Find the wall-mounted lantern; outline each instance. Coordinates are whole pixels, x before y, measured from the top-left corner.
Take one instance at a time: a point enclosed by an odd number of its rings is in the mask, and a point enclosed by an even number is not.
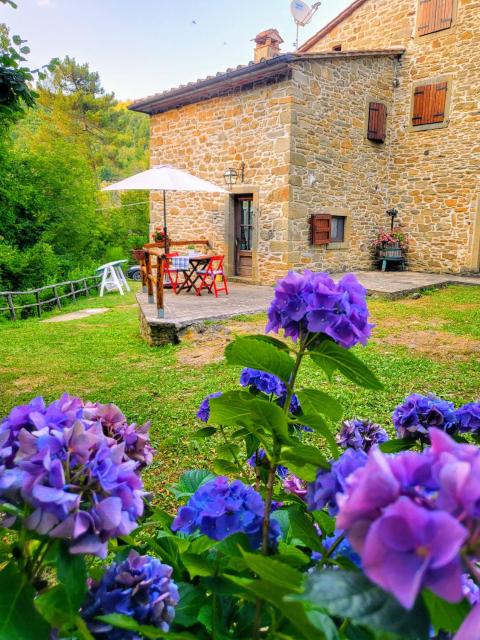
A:
[[[236,184],[238,180],[238,173],[234,168],[230,167],[225,171],[224,176],[225,184],[230,187]]]
[[[391,219],[391,230],[393,231],[395,223],[395,221],[399,214],[398,210],[394,208],[387,210],[387,214]]]

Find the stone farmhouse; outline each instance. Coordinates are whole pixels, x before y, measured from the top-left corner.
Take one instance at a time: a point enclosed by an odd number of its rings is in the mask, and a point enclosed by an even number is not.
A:
[[[439,272],[479,272],[480,256],[480,0],[357,0],[293,53],[280,53],[281,38],[273,28],[257,36],[254,62],[135,102],[130,108],[151,115],[151,164],[172,164],[219,184],[230,181],[229,196],[170,195],[169,231],[174,239],[207,238],[226,258],[227,274],[269,284],[291,268],[337,271],[371,268],[370,245],[378,230],[391,222],[385,212],[393,207],[399,211],[398,221],[410,237],[408,261],[412,270]],[[161,222],[161,200],[152,194],[151,211],[152,229]]]

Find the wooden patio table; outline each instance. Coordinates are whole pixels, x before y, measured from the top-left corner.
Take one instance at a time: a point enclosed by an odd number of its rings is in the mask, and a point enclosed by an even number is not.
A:
[[[185,279],[183,283],[177,288],[176,292],[177,296],[181,291],[185,291],[190,292],[200,278],[201,276],[198,272],[201,267],[206,267],[210,260],[210,256],[204,255],[198,256],[190,256],[189,261],[190,266],[189,270],[184,272]]]

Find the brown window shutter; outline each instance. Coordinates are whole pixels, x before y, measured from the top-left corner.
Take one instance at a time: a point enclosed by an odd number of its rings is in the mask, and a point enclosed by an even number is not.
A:
[[[331,220],[332,216],[328,214],[313,214],[310,219],[311,231],[311,244],[316,246],[329,244],[331,241]]]
[[[369,140],[380,142],[384,142],[386,138],[387,112],[386,106],[382,103],[374,102],[369,103],[368,132],[367,136]]]
[[[418,126],[444,122],[445,118],[445,110],[448,85],[446,81],[441,83],[417,86],[414,92],[414,99],[412,123],[413,126]]]
[[[446,29],[452,25],[453,19],[454,0],[420,0],[419,5],[418,25],[417,29],[418,35],[424,35]]]

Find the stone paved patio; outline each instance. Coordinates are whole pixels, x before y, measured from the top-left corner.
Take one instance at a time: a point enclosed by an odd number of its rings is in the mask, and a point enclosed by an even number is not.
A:
[[[222,320],[236,316],[253,314],[265,312],[273,294],[272,287],[234,283],[230,283],[228,296],[220,292],[218,299],[205,293],[200,297],[190,293],[175,295],[168,289],[165,293],[165,319],[157,319],[156,304],[148,304],[147,294],[141,293],[137,295],[140,316],[141,334],[149,343],[156,346],[171,343],[178,343],[181,339],[182,333],[190,326],[208,321]],[[401,298],[426,289],[443,287],[452,284],[473,285],[480,286],[480,277],[474,277],[408,272],[398,272],[360,271],[355,274],[371,295],[376,295],[393,299]],[[344,274],[332,274],[335,280]]]

